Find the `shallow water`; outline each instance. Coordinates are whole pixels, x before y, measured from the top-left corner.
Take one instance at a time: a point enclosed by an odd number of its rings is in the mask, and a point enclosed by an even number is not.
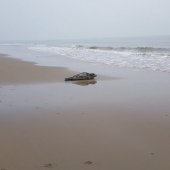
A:
[[[69,65],[73,65],[77,62],[78,63],[84,62],[82,63],[97,65],[103,65],[114,68],[126,68],[134,70],[137,69],[157,71],[164,72],[170,72],[170,39],[167,35],[167,37],[163,37],[127,38],[122,38],[94,40],[86,40],[52,41],[43,41],[21,42],[6,42],[0,43],[0,51],[25,60],[33,61],[41,65],[52,66],[62,66],[69,67]]]

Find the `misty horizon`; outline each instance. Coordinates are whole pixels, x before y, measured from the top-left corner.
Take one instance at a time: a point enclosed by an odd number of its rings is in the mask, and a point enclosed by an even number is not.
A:
[[[170,1],[164,0],[125,0],[86,0],[49,0],[51,1],[43,0],[8,0],[4,1],[0,1],[0,21],[1,25],[0,30],[0,41],[19,40],[62,40],[83,39],[122,38],[145,37],[166,36],[170,36],[170,21],[168,18],[170,15],[169,9]]]

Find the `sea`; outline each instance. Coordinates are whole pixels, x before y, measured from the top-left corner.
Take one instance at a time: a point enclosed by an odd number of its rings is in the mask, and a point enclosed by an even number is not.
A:
[[[93,66],[102,65],[112,68],[125,68],[133,70],[147,70],[170,73],[170,36],[161,36],[157,37],[120,38],[88,39],[64,40],[23,41],[0,41],[0,53],[8,54],[12,57],[34,62],[39,65],[48,66],[56,66],[71,67],[70,65],[74,63],[85,63],[87,67],[89,63],[95,65]]]

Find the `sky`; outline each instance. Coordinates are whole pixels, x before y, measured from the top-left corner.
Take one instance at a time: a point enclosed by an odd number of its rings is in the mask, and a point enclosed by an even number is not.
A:
[[[110,38],[115,37],[134,37],[145,36],[166,35],[170,35],[170,0],[0,0],[0,41],[7,40],[47,40],[70,39]]]

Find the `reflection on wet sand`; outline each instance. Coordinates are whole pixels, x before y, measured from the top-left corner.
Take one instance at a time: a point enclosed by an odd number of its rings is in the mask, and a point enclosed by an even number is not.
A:
[[[81,80],[77,81],[73,81],[70,83],[82,86],[93,85],[97,83],[97,81],[95,80]]]

